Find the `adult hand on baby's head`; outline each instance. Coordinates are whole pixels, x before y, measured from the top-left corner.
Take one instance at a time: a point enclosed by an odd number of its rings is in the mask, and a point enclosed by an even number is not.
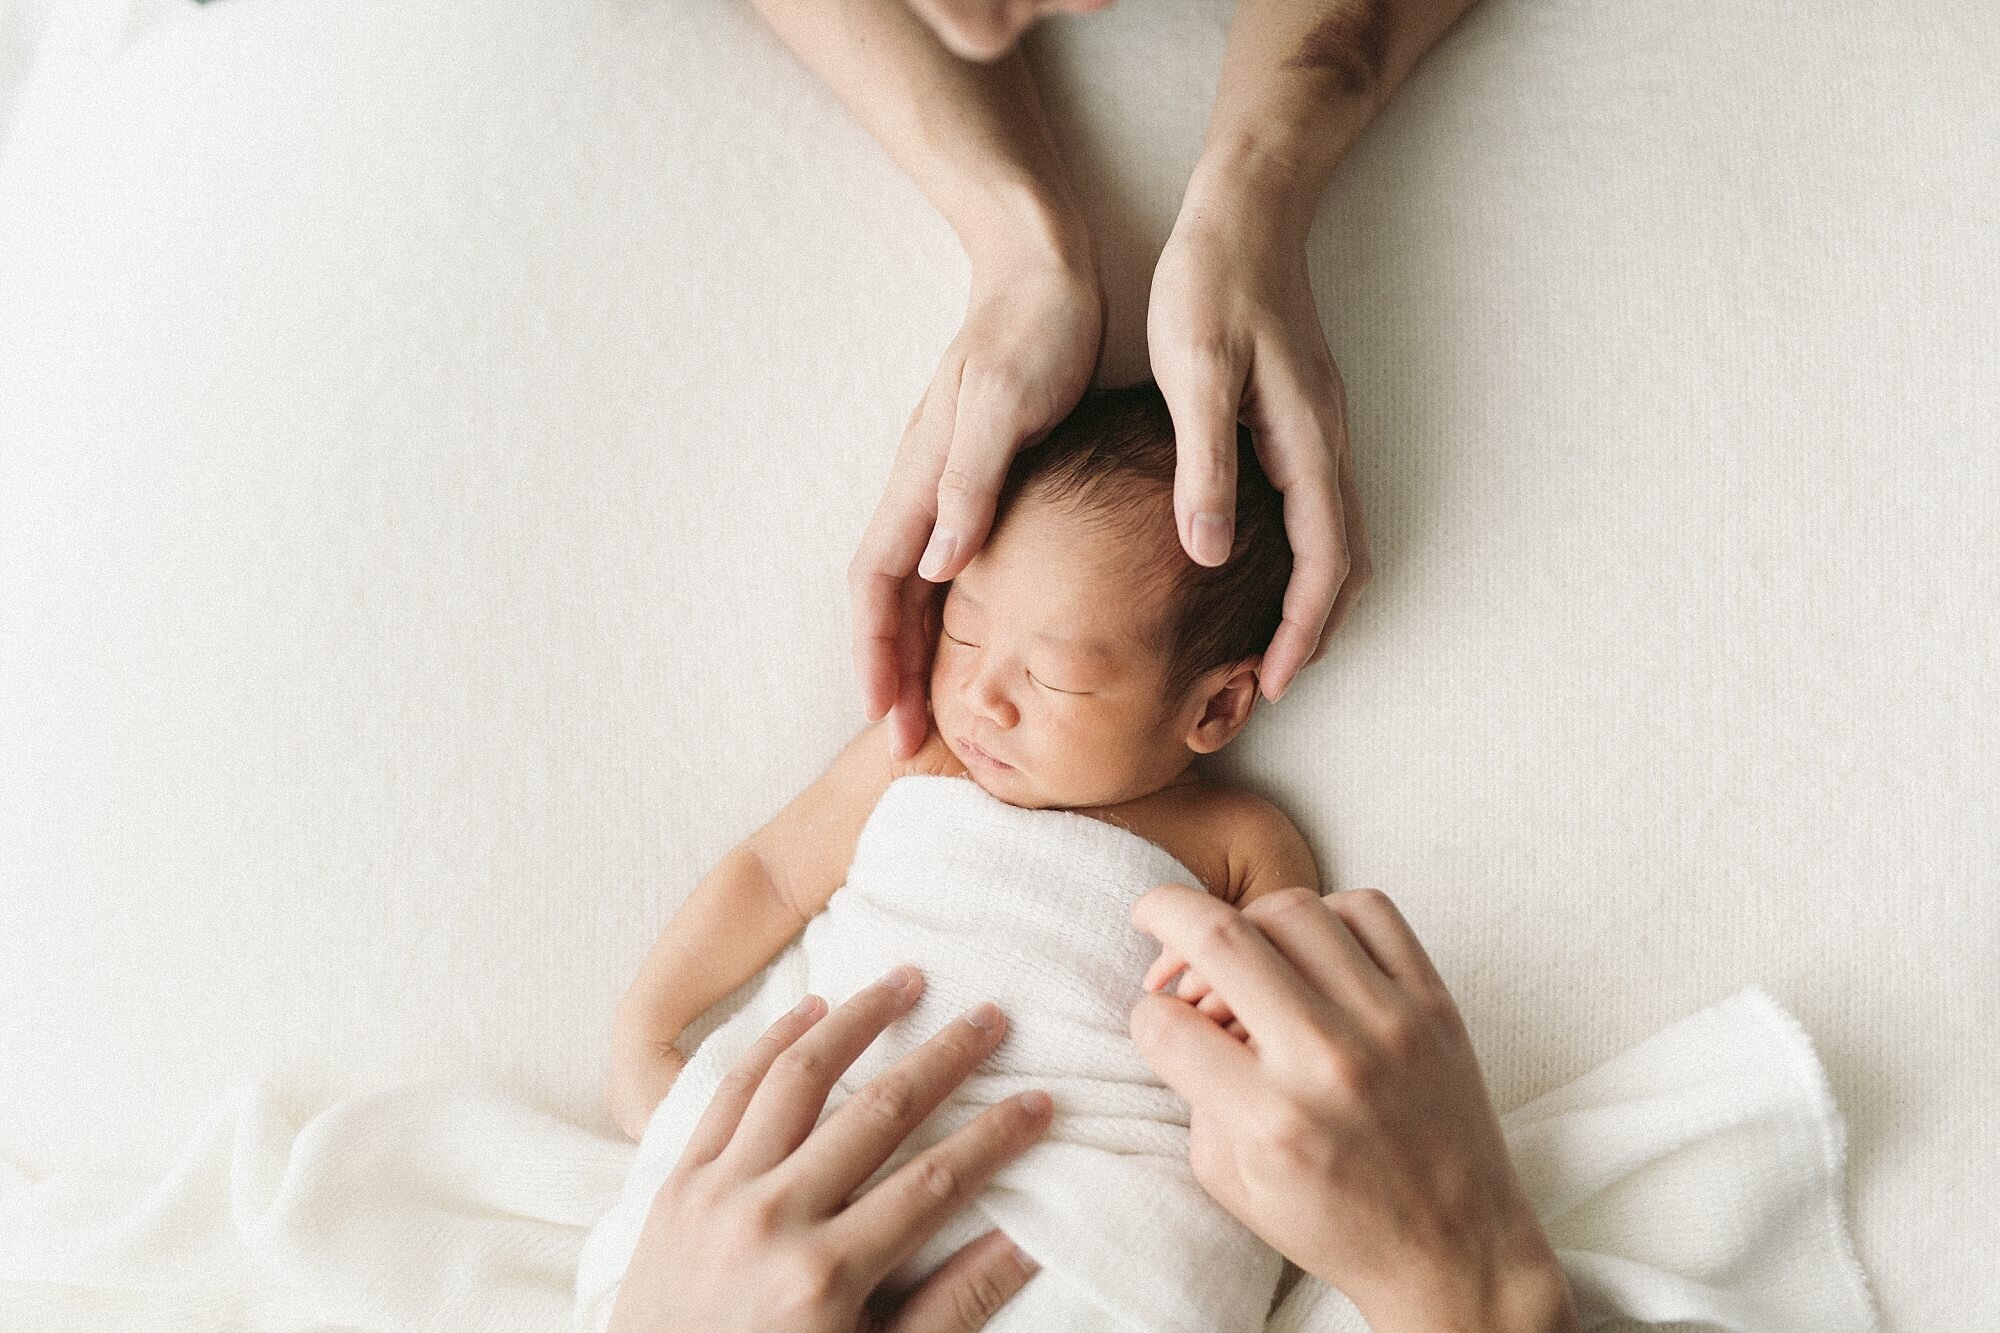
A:
[[[1414,934],[1387,896],[1370,889],[1320,896],[1297,888],[1258,898],[1241,912],[1195,889],[1167,884],[1135,903],[1133,921],[1201,975],[1245,1030],[1239,1042],[1182,999],[1149,992],[1132,1011],[1131,1032],[1144,1059],[1190,1106],[1190,1153],[1196,1178],[1213,1197],[1288,1258],[1349,1296],[1376,1333],[1447,1327],[1552,1330],[1577,1326],[1567,1286],[1516,1176],[1458,1008]]]
[[[1224,563],[1233,543],[1238,421],[1249,427],[1259,463],[1284,500],[1285,529],[1294,555],[1280,627],[1263,658],[1259,682],[1267,699],[1279,699],[1300,669],[1319,656],[1373,572],[1352,465],[1344,386],[1328,348],[1311,293],[1302,235],[1270,221],[1281,213],[1239,183],[1206,191],[1199,173],[1155,270],[1148,310],[1148,343],[1153,374],[1172,413],[1178,448],[1174,515],[1189,558],[1210,566]]]
[[[1006,1025],[991,1004],[950,1025],[819,1122],[834,1082],[889,1023],[906,1012],[923,988],[913,969],[863,990],[822,1021],[823,1005],[815,996],[773,1025],[722,1083],[651,1208],[617,1297],[609,1333],[857,1333],[973,1333],[1030,1277],[1034,1267],[996,1230],[968,1244],[886,1315],[867,1308],[876,1286],[969,1201],[999,1167],[1029,1147],[1048,1128],[1050,1108],[1045,1094],[1027,1093],[997,1104],[857,1197],[850,1197],[998,1043]]]
[[[1102,335],[1102,298],[1093,266],[1009,237],[987,249],[975,245],[971,295],[965,320],[905,428],[886,488],[849,568],[857,666],[870,721],[891,713],[891,751],[898,760],[916,753],[927,731],[926,688],[935,639],[927,620],[941,584],[957,576],[987,539],[1004,476],[1020,448],[1047,433],[1079,401],[1094,371]]]

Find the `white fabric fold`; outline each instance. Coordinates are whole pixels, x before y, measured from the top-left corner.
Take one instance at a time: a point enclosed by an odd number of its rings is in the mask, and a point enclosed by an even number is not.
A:
[[[609,1206],[629,1165],[631,1148],[477,1087],[426,1081],[346,1098],[300,1124],[265,1087],[246,1083],[225,1096],[165,1178],[152,1186],[116,1179],[61,1177],[37,1181],[0,1163],[0,1328],[27,1333],[334,1333],[340,1330],[548,1330],[568,1320],[577,1254],[586,1228]]]
[[[1751,986],[1675,1023],[1582,1076],[1501,1117],[1511,1157],[1568,1277],[1587,1328],[1617,1317],[1655,1323],[1682,1321],[1737,1333],[1874,1333],[1880,1326],[1866,1276],[1855,1256],[1842,1206],[1846,1130],[1809,1039],[1795,1020],[1762,990]],[[1368,1326],[1341,1293],[1307,1276],[1294,1288],[1271,1321],[1269,1333],[1358,1333]]]

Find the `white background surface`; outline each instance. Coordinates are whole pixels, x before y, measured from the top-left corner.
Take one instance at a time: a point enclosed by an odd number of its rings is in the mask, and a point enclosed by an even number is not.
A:
[[[312,1107],[360,1087],[457,1072],[597,1126],[610,1008],[666,914],[704,869],[811,777],[860,723],[841,577],[902,422],[961,313],[964,261],[910,184],[736,2],[229,0],[201,9],[4,7],[0,80],[66,53],[11,95],[0,199],[0,1156],[28,1170],[158,1174],[224,1086],[261,1075]],[[1315,288],[1349,396],[1378,575],[1332,652],[1235,750],[1235,768],[1294,811],[1334,884],[1395,893],[1459,994],[1502,1108],[1517,1104],[1748,981],[1765,985],[1813,1034],[1851,1128],[1851,1223],[1894,1330],[2000,1325],[1995,1224],[2000,825],[2000,517],[2000,34],[1975,5],[1649,6],[1485,0],[1414,75],[1335,179],[1315,234]],[[1227,7],[1132,0],[1102,16],[1053,24],[1031,45],[1111,264],[1113,382],[1143,374],[1143,286],[1199,140]]]

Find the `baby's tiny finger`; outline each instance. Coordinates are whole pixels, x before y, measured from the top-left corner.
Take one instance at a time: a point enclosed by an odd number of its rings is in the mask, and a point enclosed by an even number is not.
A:
[[[1142,982],[1142,988],[1149,992],[1161,989],[1178,973],[1185,967],[1185,962],[1169,951],[1164,951],[1148,970]]]

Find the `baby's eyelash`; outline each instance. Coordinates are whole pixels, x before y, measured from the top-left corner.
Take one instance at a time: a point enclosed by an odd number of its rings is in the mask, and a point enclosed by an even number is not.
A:
[[[1038,679],[1030,671],[1026,673],[1032,683],[1050,691],[1075,697],[1080,697],[1089,693],[1088,691],[1075,691],[1061,689]],[[979,645],[957,638],[941,628],[940,631],[947,640],[959,646],[978,647]]]

